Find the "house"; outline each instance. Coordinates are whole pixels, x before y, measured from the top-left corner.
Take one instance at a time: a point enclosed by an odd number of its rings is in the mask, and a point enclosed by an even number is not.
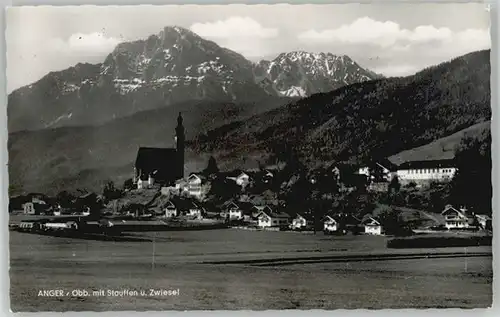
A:
[[[47,212],[51,209],[51,206],[47,204],[44,201],[43,203],[39,202],[28,202],[23,204],[23,209],[25,214],[34,215],[38,215]]]
[[[176,210],[176,216],[184,215],[185,216],[201,218],[205,214],[205,210],[201,204],[191,199],[179,197],[174,197],[170,199],[171,204],[167,203],[166,207],[170,206],[170,210],[172,211],[174,205]]]
[[[271,183],[274,178],[274,173],[271,172],[273,171],[268,170],[264,170],[259,174],[260,178],[260,179],[263,184],[267,184]]]
[[[177,208],[175,204],[170,200],[166,203],[165,208],[165,217],[168,218],[177,217],[178,215]]]
[[[226,177],[227,179],[232,180],[239,186],[244,188],[245,187],[252,181],[252,178],[249,173],[242,171],[236,171],[231,175]]]
[[[253,206],[254,205],[249,202],[232,202],[232,201],[225,205],[225,216],[230,220],[249,220],[250,217],[251,219],[251,211]]]
[[[383,227],[380,222],[376,219],[372,217],[369,217],[363,221],[364,229],[365,234],[376,235],[382,235],[384,232]]]
[[[372,162],[363,167],[359,168],[357,172],[358,175],[364,175],[368,178],[369,182],[376,182],[374,183],[383,182],[389,182],[396,173],[396,166],[388,160],[383,160],[379,162]]]
[[[447,229],[460,228],[469,228],[472,219],[469,216],[466,209],[462,207],[458,210],[451,205],[446,205],[445,208],[441,214],[445,219],[445,226]]]
[[[202,199],[205,195],[207,192],[207,187],[205,186],[207,179],[204,175],[192,173],[188,178],[187,181],[187,192],[189,195],[198,199]]]
[[[292,221],[291,225],[291,229],[298,230],[309,228],[313,228],[314,224],[314,220],[312,216],[313,215],[305,214],[297,214],[293,220]]]
[[[100,206],[98,196],[94,193],[90,192],[82,195],[78,197],[76,197],[73,203],[73,208],[75,209],[77,213],[84,213],[84,215],[98,215],[100,210]]]
[[[188,210],[187,215],[192,217],[201,218],[203,217],[203,215],[205,212],[204,208],[200,205],[194,202],[191,202],[191,203]]]
[[[144,204],[138,203],[132,203],[128,205],[127,210],[128,208],[126,215],[128,216],[139,217],[143,215],[147,214],[147,208]]]
[[[189,191],[188,180],[187,180],[183,178],[175,181],[174,184],[175,191],[180,195],[185,192],[187,193]]]
[[[41,194],[30,194],[31,199],[23,204],[22,205],[23,210],[25,214],[36,215],[37,215],[48,212],[52,209],[52,207],[47,201],[47,197]]]
[[[183,119],[180,113],[177,119],[176,135],[175,140],[176,144],[176,148],[162,148],[140,147],[138,151],[134,167],[134,175],[133,180],[139,189],[148,187],[157,183],[161,185],[170,185],[178,179],[184,177],[184,153],[185,139],[183,123]]]
[[[290,222],[290,215],[284,212],[277,212],[273,211],[269,212],[266,208],[266,210],[261,212],[257,217],[258,221],[258,226],[262,228],[267,227],[288,227]]]
[[[325,233],[329,233],[336,232],[339,230],[339,224],[337,220],[332,216],[330,215],[326,215],[323,219],[323,230]]]
[[[492,230],[492,218],[487,215],[475,215],[480,227],[485,230]]]
[[[412,161],[401,164],[397,169],[397,174],[399,182],[403,185],[406,185],[413,182],[419,185],[424,185],[433,182],[448,182],[452,179],[458,170],[455,166],[455,162],[452,160],[429,160],[425,161]]]

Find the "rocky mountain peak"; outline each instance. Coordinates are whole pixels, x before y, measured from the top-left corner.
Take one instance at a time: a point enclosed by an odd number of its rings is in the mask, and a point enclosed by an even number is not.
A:
[[[294,51],[279,54],[273,61],[260,61],[255,66],[254,72],[258,81],[270,83],[272,87],[279,95],[288,96],[299,96],[304,97],[315,93],[331,91],[345,85],[378,78],[380,77],[370,71],[363,68],[346,55],[337,56],[331,53],[315,53],[303,51]]]
[[[185,101],[206,99],[245,102],[271,96],[303,97],[319,92],[330,91],[345,85],[374,78],[372,73],[363,69],[347,57],[339,57],[329,53],[315,53],[296,51],[279,54],[274,60],[254,64],[240,54],[201,37],[189,30],[178,26],[166,26],[158,33],[143,39],[118,44],[102,63],[94,65],[81,63],[60,72],[53,72],[38,82],[13,92],[9,98],[9,130],[54,128],[59,126],[95,124],[130,115],[137,112],[166,106]]]

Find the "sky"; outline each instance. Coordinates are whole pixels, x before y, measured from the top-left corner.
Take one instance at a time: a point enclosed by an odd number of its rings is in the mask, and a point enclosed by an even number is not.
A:
[[[6,12],[7,69],[7,89],[9,93],[19,87],[33,83],[51,71],[63,70],[80,62],[101,63],[118,43],[145,38],[153,34],[157,34],[166,26],[179,26],[187,28],[201,36],[239,53],[251,60],[272,59],[280,53],[299,50],[314,52],[329,52],[339,55],[348,55],[364,67],[387,76],[402,76],[412,74],[424,68],[470,52],[491,47],[490,32],[490,14],[483,3],[436,3],[430,4],[390,3],[380,4],[278,5],[198,5],[134,6],[12,7]]]

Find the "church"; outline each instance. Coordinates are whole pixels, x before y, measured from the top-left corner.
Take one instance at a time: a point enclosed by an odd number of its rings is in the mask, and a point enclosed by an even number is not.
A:
[[[184,168],[185,134],[181,113],[179,113],[177,120],[176,134],[175,138],[176,148],[162,148],[140,147],[137,154],[134,169],[134,183],[138,188],[142,188],[145,182],[150,186],[154,184],[165,185],[172,185],[176,180],[184,177]]]

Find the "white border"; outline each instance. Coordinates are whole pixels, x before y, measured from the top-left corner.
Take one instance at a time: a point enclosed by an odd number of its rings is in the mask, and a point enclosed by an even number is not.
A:
[[[88,0],[83,2],[76,0],[47,0],[43,1],[29,0],[0,0],[3,8],[10,6],[29,5],[131,5],[148,4],[160,5],[169,4],[227,4],[231,3],[254,4],[264,3],[268,4],[281,3],[300,4],[315,3],[319,4],[338,3],[373,3],[408,2],[464,3],[475,2],[490,4],[492,45],[491,52],[491,63],[492,73],[491,77],[492,115],[492,151],[493,168],[492,172],[493,188],[493,220],[495,228],[500,228],[500,217],[495,215],[500,208],[500,191],[495,192],[495,188],[499,188],[500,172],[497,162],[500,162],[499,152],[500,144],[500,125],[495,124],[498,118],[498,88],[500,84],[498,80],[499,71],[498,66],[499,55],[498,44],[500,38],[498,33],[499,7],[499,0],[483,1],[409,1],[403,0],[395,1],[369,1],[365,0],[355,1],[322,1],[318,0],[300,1],[276,1],[212,0],[208,1],[194,0],[177,1],[159,0],[140,1],[134,0],[111,1]],[[344,310],[322,311],[317,310],[303,311],[288,310],[284,311],[264,311],[260,312],[246,311],[201,311],[179,312],[169,311],[167,315],[212,316],[255,315],[278,316],[284,314],[291,317],[311,314],[317,316],[369,316],[398,317],[402,314],[409,316],[448,316],[452,317],[469,316],[500,316],[500,309],[498,309],[498,294],[499,288],[497,275],[498,267],[498,261],[494,253],[493,260],[494,275],[493,284],[493,305],[491,309],[473,309],[469,310],[451,309],[443,309],[417,310],[413,309],[397,310]],[[8,137],[7,128],[6,103],[7,105],[5,71],[6,67],[5,32],[2,32],[0,39],[1,52],[0,67],[3,71],[3,76],[0,76],[0,93],[2,97],[2,121],[1,138],[3,147],[1,153],[1,165],[3,177],[0,185],[1,193],[2,209],[0,219],[3,229],[0,233],[0,242],[3,247],[0,275],[1,290],[0,294],[1,316],[8,316],[14,315],[10,310],[10,301],[9,294],[10,290],[8,270],[9,266],[8,221],[8,174],[7,165],[8,161],[7,142]],[[73,313],[17,313],[16,316],[92,316],[96,314],[105,314],[109,316],[118,316],[136,314],[151,316],[165,316],[165,312],[146,312],[142,313],[130,312],[113,312],[97,313],[85,312]],[[495,233],[493,241],[493,251],[499,247],[499,235]],[[1,24],[5,31],[5,10],[3,10],[0,19]]]

